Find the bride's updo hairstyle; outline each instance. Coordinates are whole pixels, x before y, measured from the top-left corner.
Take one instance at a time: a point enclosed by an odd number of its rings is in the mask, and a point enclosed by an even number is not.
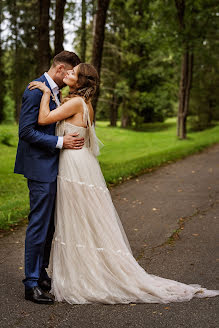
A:
[[[83,97],[86,102],[90,101],[95,93],[96,92],[99,81],[99,77],[97,71],[93,65],[86,63],[80,63],[78,66],[77,75],[78,73],[78,79],[74,90],[70,92],[64,100],[64,102],[75,96],[79,96]]]

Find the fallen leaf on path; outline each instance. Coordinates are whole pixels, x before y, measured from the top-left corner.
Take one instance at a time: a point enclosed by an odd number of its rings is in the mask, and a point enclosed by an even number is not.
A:
[[[157,208],[152,208],[153,211],[157,211]]]
[[[196,233],[192,234],[194,236],[199,236],[199,234],[194,234]]]
[[[134,231],[138,231],[137,227],[136,229],[135,227]]]
[[[135,306],[137,304],[132,303],[134,304],[130,304],[130,306]]]
[[[19,270],[23,270],[23,269],[22,265],[20,268],[19,266]]]
[[[166,307],[163,309],[168,310],[169,310],[169,307]]]

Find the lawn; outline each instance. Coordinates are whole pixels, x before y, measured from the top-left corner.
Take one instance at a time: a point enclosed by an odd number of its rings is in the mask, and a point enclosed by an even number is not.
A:
[[[166,162],[178,159],[199,151],[206,147],[215,143],[219,142],[219,123],[212,128],[201,132],[196,132],[188,133],[188,138],[184,141],[176,139],[176,120],[171,118],[162,123],[147,124],[139,131],[108,127],[106,122],[98,122],[96,129],[99,139],[104,143],[99,160],[106,180],[108,184],[114,184],[143,172],[150,168],[158,166]],[[14,162],[16,153],[17,139],[17,125],[0,125],[0,229],[8,229],[28,214],[28,192],[25,179],[21,176],[13,173]]]

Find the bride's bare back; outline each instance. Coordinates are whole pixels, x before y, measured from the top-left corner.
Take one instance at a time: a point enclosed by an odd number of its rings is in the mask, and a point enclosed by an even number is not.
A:
[[[67,122],[80,127],[87,127],[87,125],[84,121],[83,123],[83,111],[82,111],[64,120]],[[88,110],[89,115],[91,123],[92,125],[94,114],[93,108],[91,102],[87,102],[89,103],[86,103]],[[83,107],[83,104],[82,105]]]

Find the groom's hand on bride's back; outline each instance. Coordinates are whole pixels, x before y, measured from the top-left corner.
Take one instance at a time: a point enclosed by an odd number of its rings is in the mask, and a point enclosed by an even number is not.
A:
[[[63,148],[72,149],[82,149],[82,148],[84,144],[84,138],[77,138],[78,134],[79,133],[74,133],[76,134],[69,134],[64,136],[63,139]]]

